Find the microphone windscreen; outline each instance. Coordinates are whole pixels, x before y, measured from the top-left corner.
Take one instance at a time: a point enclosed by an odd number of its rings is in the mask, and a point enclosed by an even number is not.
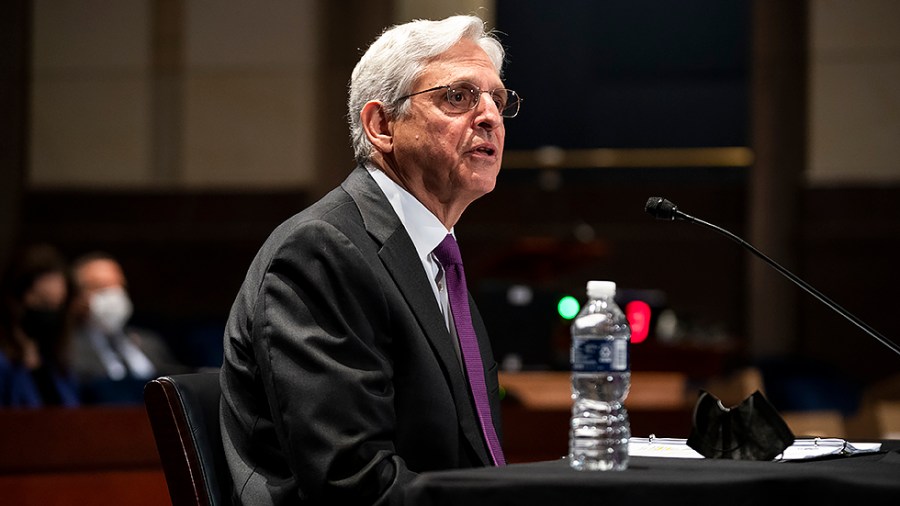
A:
[[[648,199],[645,207],[645,211],[652,216],[658,219],[665,220],[675,220],[677,208],[671,201],[661,197],[652,197]]]

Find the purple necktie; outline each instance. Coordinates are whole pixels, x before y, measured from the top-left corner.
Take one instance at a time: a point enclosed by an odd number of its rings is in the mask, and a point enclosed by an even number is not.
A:
[[[472,323],[468,300],[468,294],[463,265],[457,243],[452,235],[448,234],[436,248],[433,253],[440,262],[444,269],[451,311],[455,325],[470,387],[474,399],[483,433],[495,465],[505,465],[505,459],[492,420],[485,382],[483,365],[475,332]]]

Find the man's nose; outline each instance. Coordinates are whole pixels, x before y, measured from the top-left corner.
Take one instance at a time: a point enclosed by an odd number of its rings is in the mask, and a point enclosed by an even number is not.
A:
[[[476,105],[477,117],[477,123],[482,127],[489,130],[496,128],[502,124],[502,116],[497,105],[488,91],[482,91],[482,95],[487,94],[487,97],[482,96]]]

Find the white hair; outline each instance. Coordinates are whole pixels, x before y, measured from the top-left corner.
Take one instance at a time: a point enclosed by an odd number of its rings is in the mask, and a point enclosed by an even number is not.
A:
[[[353,70],[349,87],[348,114],[352,146],[356,160],[361,164],[369,160],[373,147],[365,135],[360,116],[363,106],[370,101],[378,101],[382,103],[386,113],[392,117],[400,117],[408,111],[408,103],[398,99],[412,92],[412,86],[429,61],[443,53],[465,38],[471,39],[483,49],[501,76],[505,51],[493,32],[486,31],[484,21],[475,16],[457,15],[439,21],[425,20],[415,20],[386,29],[370,46]]]

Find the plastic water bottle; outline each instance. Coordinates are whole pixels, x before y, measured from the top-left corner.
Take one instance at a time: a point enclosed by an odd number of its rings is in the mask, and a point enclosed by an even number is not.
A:
[[[623,403],[629,392],[631,379],[629,353],[631,331],[627,319],[614,300],[616,283],[608,281],[588,281],[587,286],[588,301],[571,325],[572,346],[571,350],[573,410],[571,418],[568,461],[575,470],[624,470],[629,466],[628,443],[631,435],[629,418]]]

